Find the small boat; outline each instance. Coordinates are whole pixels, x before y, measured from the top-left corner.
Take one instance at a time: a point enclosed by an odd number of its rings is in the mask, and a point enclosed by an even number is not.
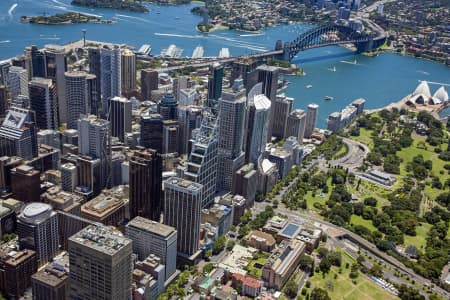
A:
[[[330,101],[328,100],[332,100],[335,99],[331,96],[326,96],[325,95],[324,100]]]
[[[312,85],[307,85],[306,88],[308,89],[312,88]]]

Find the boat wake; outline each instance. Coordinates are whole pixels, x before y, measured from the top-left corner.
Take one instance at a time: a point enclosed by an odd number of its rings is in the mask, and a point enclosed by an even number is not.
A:
[[[13,11],[15,10],[18,5],[19,4],[15,3],[9,8],[8,13],[8,14],[11,18],[13,15]]]
[[[10,43],[12,41],[10,40],[2,40],[1,42],[0,40],[0,44]]]
[[[430,73],[425,71],[419,70],[416,71],[416,72],[421,74],[429,76],[430,74]]]
[[[51,1],[61,6],[68,7],[69,5],[65,3],[63,3],[57,0],[53,0]]]
[[[360,65],[362,64],[358,64],[356,59],[353,61],[349,61],[341,60],[340,62],[342,63],[354,65]]]
[[[164,33],[160,33],[156,32],[158,33],[154,33],[154,35],[159,36],[177,37],[183,38],[196,39],[201,38],[205,38],[204,36],[198,35],[188,35],[176,34]]]
[[[264,33],[256,33],[254,34],[241,34],[238,36],[243,37],[249,37],[258,36],[262,36],[266,34]]]
[[[147,23],[153,23],[148,20],[140,17],[138,17],[132,16],[120,14],[116,14],[114,15],[120,17],[124,18],[131,19]]]

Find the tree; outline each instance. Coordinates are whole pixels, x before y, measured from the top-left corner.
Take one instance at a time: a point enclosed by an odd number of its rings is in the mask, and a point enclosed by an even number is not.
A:
[[[376,207],[377,203],[377,199],[373,197],[369,197],[364,199],[364,205],[375,207]]]
[[[220,235],[215,241],[213,245],[212,251],[214,255],[219,253],[225,248],[226,244],[227,241],[225,236],[224,235]]]
[[[230,251],[233,249],[236,243],[234,240],[228,240],[226,247],[227,250]]]
[[[378,277],[382,277],[383,272],[382,267],[378,264],[376,263],[375,262],[370,270],[370,274],[372,274],[374,276]]]
[[[204,256],[205,258],[205,259],[209,260],[209,259],[212,255],[212,250],[207,250],[209,251],[206,251]]]
[[[203,272],[210,273],[214,268],[214,267],[213,263],[210,263],[206,264],[203,268]]]
[[[311,266],[313,262],[313,257],[312,259],[309,255],[303,254],[302,254],[299,260],[299,264],[300,268],[304,270]]]
[[[420,294],[418,290],[411,287],[407,286],[404,284],[402,284],[398,290],[399,291],[399,295],[398,295],[401,300],[425,300],[425,298],[424,296]]]
[[[323,289],[319,288],[314,288],[311,293],[311,295],[310,300],[331,300],[330,296],[329,296],[327,291]]]
[[[285,284],[284,291],[290,298],[293,298],[297,296],[298,290],[298,286],[295,281],[292,278]]]
[[[325,274],[329,272],[331,268],[331,262],[329,261],[327,257],[326,257],[322,259],[319,265],[319,268],[321,272]]]
[[[331,264],[335,266],[340,267],[342,262],[342,256],[340,252],[334,251],[332,251],[328,254],[327,258]]]

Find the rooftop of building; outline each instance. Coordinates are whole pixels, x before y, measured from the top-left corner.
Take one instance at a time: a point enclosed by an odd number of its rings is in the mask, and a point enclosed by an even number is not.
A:
[[[293,223],[287,223],[278,233],[278,235],[283,236],[289,238],[294,238],[298,235],[301,230],[301,226],[297,224]]]
[[[290,117],[302,118],[302,117],[306,116],[306,114],[304,110],[298,109],[293,110],[290,114]]]
[[[257,110],[266,110],[270,109],[271,105],[271,101],[263,94],[260,94],[255,96],[253,102],[256,109]]]
[[[82,213],[88,214],[93,216],[100,217],[100,218],[110,214],[112,212],[124,205],[124,200],[114,197],[110,195],[101,194],[88,202],[82,205],[81,209]]]
[[[258,230],[254,230],[250,232],[249,232],[245,238],[248,240],[253,239],[255,239],[259,241],[264,242],[270,245],[275,245],[276,241],[274,237],[270,234]]]
[[[98,116],[92,115],[82,115],[79,121],[86,121],[92,124],[92,125],[101,126],[107,126],[109,125],[109,121],[96,117]]]
[[[10,265],[11,266],[15,266],[19,265],[31,257],[36,254],[36,252],[32,250],[24,249],[26,250],[14,251],[10,251],[6,256],[2,257],[2,261],[6,264]]]
[[[37,202],[33,202],[28,204],[24,207],[19,215],[19,220],[29,224],[38,224],[46,220],[50,217],[54,215],[55,213],[52,208],[49,204]]]
[[[202,190],[202,185],[185,179],[182,179],[178,177],[172,177],[163,182],[165,186],[168,186],[173,185],[187,190],[193,192],[197,192]]]
[[[71,237],[70,236],[69,240],[78,244],[86,246],[100,252],[105,253],[109,255],[113,255],[121,250],[133,242],[130,239],[126,238],[118,231],[106,226],[100,225],[89,225]]]
[[[312,103],[308,105],[308,109],[318,109],[319,107],[319,105]]]
[[[39,281],[48,286],[56,287],[69,279],[69,275],[64,268],[58,265],[50,264],[43,269],[32,275],[32,280],[34,280]]]
[[[37,84],[38,85],[44,85],[51,86],[53,83],[54,82],[50,79],[38,77],[33,77],[29,83],[31,85]]]
[[[70,163],[66,163],[61,165],[61,169],[68,170],[76,170],[77,168],[74,164]]]
[[[361,98],[355,100],[351,103],[355,105],[360,105],[365,103],[366,101],[365,99]]]
[[[155,221],[151,220],[138,216],[133,219],[127,224],[127,227],[132,227],[140,229],[163,237],[167,237],[172,234],[176,233],[176,229],[173,227],[163,224],[159,223]]]

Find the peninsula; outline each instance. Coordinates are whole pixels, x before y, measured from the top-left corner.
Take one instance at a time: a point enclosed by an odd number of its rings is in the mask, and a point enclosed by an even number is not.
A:
[[[134,12],[149,12],[149,10],[143,5],[137,2],[130,0],[95,0],[97,1],[89,0],[73,0],[70,4],[74,5],[93,8],[108,8],[126,10]]]
[[[53,25],[72,24],[85,23],[108,24],[112,24],[117,21],[111,20],[103,20],[95,16],[89,15],[85,15],[80,13],[72,12],[67,12],[67,13],[51,15],[51,16],[21,16],[21,22],[26,23],[30,23],[46,25]]]

